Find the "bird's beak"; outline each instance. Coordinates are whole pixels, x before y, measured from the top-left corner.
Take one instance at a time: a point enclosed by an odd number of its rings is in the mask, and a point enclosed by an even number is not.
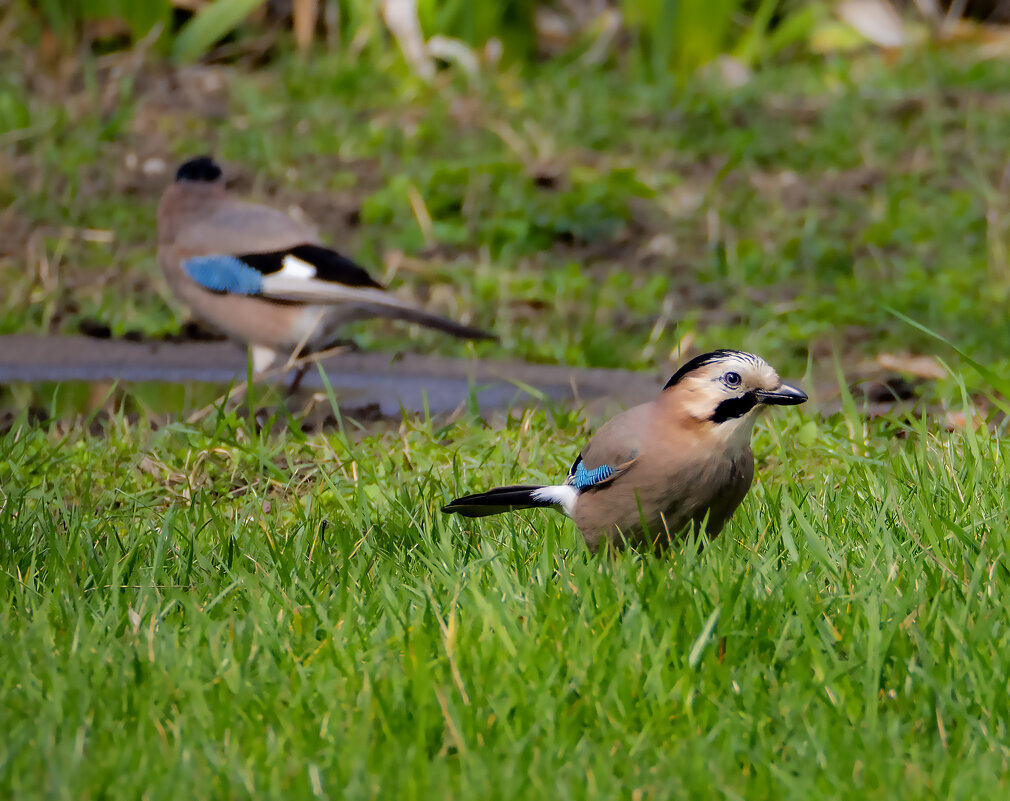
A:
[[[760,403],[770,405],[796,405],[801,404],[808,400],[807,394],[800,389],[783,383],[779,387],[774,390],[757,390],[755,394]]]

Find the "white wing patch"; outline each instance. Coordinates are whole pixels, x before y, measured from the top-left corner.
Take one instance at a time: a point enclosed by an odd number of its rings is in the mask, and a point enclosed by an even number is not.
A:
[[[547,502],[558,505],[566,516],[572,517],[574,506],[580,492],[572,485],[557,485],[544,487],[531,492],[531,498],[536,501]]]
[[[275,277],[281,277],[295,279],[309,280],[316,277],[316,268],[309,263],[293,255],[288,254],[284,258],[282,264],[282,268],[279,272],[275,273]]]

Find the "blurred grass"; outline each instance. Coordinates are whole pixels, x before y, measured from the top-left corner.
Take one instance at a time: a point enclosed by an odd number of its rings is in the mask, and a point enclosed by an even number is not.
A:
[[[419,298],[440,312],[494,325],[503,342],[478,351],[491,359],[509,355],[540,361],[667,370],[682,342],[701,349],[731,344],[764,353],[787,373],[836,351],[847,361],[889,350],[936,351],[936,343],[889,314],[889,306],[951,339],[982,362],[1003,370],[1010,340],[1001,312],[1008,294],[1005,143],[1010,111],[1001,98],[1009,67],[1002,60],[980,61],[970,52],[922,52],[891,64],[875,56],[765,69],[740,89],[701,79],[679,89],[628,81],[619,73],[551,63],[532,75],[510,70],[487,73],[476,86],[449,69],[432,86],[409,76],[394,54],[374,65],[337,57],[284,61],[271,71],[182,70],[169,89],[154,69],[123,79],[102,70],[80,92],[59,103],[14,87],[5,95],[19,120],[0,193],[8,203],[0,275],[8,290],[0,300],[0,331],[74,332],[84,319],[153,337],[176,331],[185,314],[171,304],[154,264],[154,207],[175,163],[193,153],[214,152],[234,169],[240,192],[270,203],[301,206],[339,246],[401,291]],[[367,347],[399,347],[403,327],[368,323],[352,332]],[[458,353],[455,343],[422,333],[421,348]],[[432,224],[419,224],[418,200]]]
[[[69,46],[120,49],[153,37],[164,51],[183,63],[220,55],[220,45],[227,40],[250,41],[279,24],[290,26],[299,49],[307,52],[315,43],[333,49],[381,51],[392,40],[420,53],[432,39],[452,39],[479,52],[492,43],[510,63],[531,63],[545,53],[568,57],[601,47],[634,60],[654,77],[685,76],[728,52],[748,67],[777,55],[792,46],[806,53],[819,23],[829,15],[829,3],[774,0],[624,0],[609,3],[596,0],[570,0],[563,4],[533,0],[503,0],[493,3],[473,3],[462,0],[294,0],[288,4],[254,0],[148,0],[142,4],[124,0],[43,0],[36,4],[13,0],[7,15],[25,39],[33,42],[48,35]],[[621,48],[612,48],[618,28],[627,34]]]

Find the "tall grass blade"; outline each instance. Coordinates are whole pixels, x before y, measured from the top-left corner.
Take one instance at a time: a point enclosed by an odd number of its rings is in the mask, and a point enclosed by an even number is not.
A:
[[[1000,398],[990,393],[986,393],[987,397],[1005,413],[1010,414],[1010,403],[1004,399],[1010,398],[1010,381],[979,362],[955,343],[938,333],[896,310],[890,307],[885,307],[886,311],[921,332],[947,345],[978,371],[981,376],[992,385],[992,387],[1004,397]]]
[[[172,48],[172,55],[177,61],[184,62],[194,61],[206,53],[209,48],[233,30],[266,0],[215,0],[208,5],[201,8],[179,33]]]

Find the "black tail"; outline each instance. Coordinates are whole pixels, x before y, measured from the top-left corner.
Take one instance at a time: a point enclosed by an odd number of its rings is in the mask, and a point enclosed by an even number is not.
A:
[[[462,339],[483,340],[497,340],[496,336],[482,329],[464,324],[415,308],[391,307],[376,307],[381,316],[413,323],[437,330]]]
[[[468,517],[481,517],[500,513],[512,509],[521,509],[537,507],[551,507],[556,505],[554,501],[533,499],[534,491],[544,489],[539,485],[514,485],[491,489],[487,492],[470,495],[456,499],[441,509],[445,513],[456,513]]]

